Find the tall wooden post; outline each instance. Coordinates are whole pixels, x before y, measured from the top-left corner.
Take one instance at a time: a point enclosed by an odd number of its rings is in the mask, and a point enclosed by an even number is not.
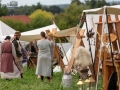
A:
[[[100,47],[101,41],[99,39],[100,37],[97,33],[96,38],[96,43],[95,52],[94,65],[95,74],[97,77],[98,71],[99,66],[98,68],[99,63],[98,65],[99,60],[99,56],[98,55]],[[102,23],[98,23],[101,22],[102,22],[102,16],[99,16],[99,22],[95,24],[97,24],[97,31],[101,36],[102,30]],[[94,79],[96,78],[93,76],[94,74],[91,75],[95,78]],[[93,73],[93,72],[92,71],[92,73]]]
[[[76,39],[78,39],[76,41],[73,49],[71,58],[69,63],[68,64],[67,72],[70,72],[72,68],[74,61],[74,57],[76,50],[80,45],[83,46],[82,36],[84,35],[84,30],[80,30],[80,32],[78,34]]]

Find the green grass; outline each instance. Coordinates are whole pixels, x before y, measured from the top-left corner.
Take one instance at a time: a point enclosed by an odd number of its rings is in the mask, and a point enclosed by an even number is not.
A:
[[[24,70],[25,74],[24,72],[24,78],[22,79],[14,79],[10,81],[2,79],[0,79],[0,90],[67,90],[71,90],[69,89],[63,89],[61,86],[61,89],[60,88],[61,83],[62,79],[62,72],[56,73],[55,72],[53,78],[51,82],[48,82],[46,78],[44,82],[39,81],[41,80],[36,78],[38,77],[35,75],[35,69],[27,69],[25,66]],[[78,90],[78,88],[79,88],[77,84],[78,80],[78,76],[74,75],[76,76],[73,76],[73,86],[72,90]],[[99,89],[97,90],[102,90],[101,87],[101,86],[100,84],[98,88],[101,88]],[[100,83],[101,85],[101,82]]]

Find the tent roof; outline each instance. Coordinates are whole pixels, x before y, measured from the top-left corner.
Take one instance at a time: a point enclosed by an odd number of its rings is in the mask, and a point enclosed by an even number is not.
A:
[[[35,34],[37,35],[22,35],[20,38],[20,40],[24,41],[28,41],[29,42],[34,41],[38,39],[40,39],[40,34]]]
[[[10,27],[1,21],[0,22],[0,36],[3,36],[13,34],[15,33],[15,30]]]
[[[3,41],[4,39],[3,35],[4,36],[9,35],[11,34],[14,34],[15,32],[16,31],[1,21],[0,22],[0,41]]]
[[[77,28],[78,27],[73,27],[71,28],[62,30],[57,32],[56,35],[59,36],[64,37],[69,36],[75,32],[76,32]]]
[[[65,36],[72,34],[72,32],[76,30],[77,28],[78,27],[73,27],[71,28],[62,30],[56,33],[58,35],[64,35],[62,36],[67,35]]]
[[[53,28],[57,28],[57,32],[58,31],[60,31],[58,27],[55,25],[57,24],[53,24],[45,27],[44,27],[33,30],[24,32],[22,33],[21,34],[20,40],[25,41],[29,41],[27,42],[33,41],[37,39],[40,39],[40,32],[48,30],[50,30],[51,33]]]
[[[67,36],[68,37],[75,32],[76,32],[77,28],[78,27],[71,27],[73,28],[65,29],[60,31],[58,30],[59,31],[55,34],[59,37],[66,37]],[[37,34],[33,34],[25,35],[22,34],[21,38],[20,36],[20,40],[26,41],[30,41],[28,42],[33,41],[37,39],[40,39],[40,36],[38,32]],[[46,30],[45,28],[44,32]]]
[[[118,14],[119,16],[120,12],[120,5],[116,5],[112,6],[106,6],[99,8],[93,9],[83,10],[83,12],[88,13],[92,13],[103,14],[104,13],[104,9],[107,8],[107,13],[110,14]]]
[[[52,31],[53,28],[57,28],[57,31],[61,31],[59,29],[56,25],[57,24],[54,24],[40,28],[28,31],[21,33],[21,35],[33,35],[40,34],[40,32],[48,30]]]

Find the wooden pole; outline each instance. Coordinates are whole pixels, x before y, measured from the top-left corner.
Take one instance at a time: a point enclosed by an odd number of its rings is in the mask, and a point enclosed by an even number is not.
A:
[[[89,49],[91,55],[92,65],[93,63],[92,67],[93,65],[92,69],[93,67],[93,71],[95,79],[96,81],[96,78],[95,71],[93,58],[92,53],[90,41],[89,37],[88,37]],[[86,13],[83,14],[85,15],[86,27],[87,33],[89,33],[88,28],[86,16]]]

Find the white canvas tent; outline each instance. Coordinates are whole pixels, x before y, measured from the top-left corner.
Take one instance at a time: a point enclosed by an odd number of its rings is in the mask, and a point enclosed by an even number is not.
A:
[[[107,8],[107,15],[108,13],[111,17],[111,20],[114,21],[115,21],[115,14],[118,14],[119,21],[120,19],[120,14],[119,16],[120,12],[120,5],[115,5],[113,6],[105,6],[100,8],[85,10],[83,10],[83,13],[86,13],[86,20],[88,28],[89,29],[93,28],[93,32],[94,31],[96,30],[94,29],[98,27],[97,26],[95,23],[99,21],[99,16],[102,15],[103,17],[103,21],[106,21],[105,15],[105,11]],[[87,38],[83,39],[84,44],[87,49],[89,46],[87,39],[85,39]],[[95,50],[95,46],[91,46],[92,49],[92,53],[94,59]],[[86,24],[85,22],[82,28],[86,30],[87,32],[86,28]],[[92,13],[97,13],[95,14],[90,14]],[[94,27],[93,24],[94,22],[95,28]],[[92,23],[92,19],[93,19],[93,23]],[[107,28],[106,26],[105,29]]]
[[[83,10],[83,13],[86,13],[86,17],[88,26],[89,29],[93,28],[94,30],[91,19],[93,18],[93,22],[95,23],[99,21],[99,16],[104,14],[105,12],[104,11],[107,7],[107,12],[108,14],[120,14],[120,5],[116,5],[112,6],[105,6],[101,8],[91,9],[87,10]],[[87,40],[87,38],[83,38],[83,43],[84,41],[85,48],[89,49],[89,44]],[[95,50],[95,46],[93,45],[91,46],[92,50],[93,60],[94,58]],[[67,53],[66,56],[67,54],[68,60],[70,60],[71,52],[71,48],[70,48]],[[63,60],[64,64],[67,65],[68,65],[68,63],[66,57],[64,57]],[[82,29],[85,29],[85,31],[84,35],[86,36],[86,25],[84,22]],[[115,20],[115,16],[113,15],[111,15],[111,19],[114,20]],[[96,14],[88,14],[90,13],[98,13]],[[120,15],[119,15],[119,19],[120,19]],[[57,68],[56,66],[55,70]],[[96,24],[95,26],[97,27]]]
[[[110,15],[115,14],[113,15],[120,15],[120,5],[116,5],[112,6],[105,6],[101,8],[93,9],[89,10],[85,10],[84,9],[83,14],[93,13],[100,14],[104,15],[104,18],[101,20],[104,22],[105,20],[106,23],[106,26],[105,23],[103,23],[101,24],[105,25],[102,27],[102,32],[105,33],[109,33],[109,37],[110,39],[110,35],[108,23],[108,19],[107,15]],[[110,88],[108,87],[113,88],[113,86],[117,86],[115,81],[111,81],[113,82],[113,85],[110,87],[110,85],[111,78],[108,79],[110,80],[107,87],[104,87],[102,88],[106,90],[108,88]],[[97,78],[96,83],[96,90],[97,90],[98,86],[98,76],[99,78],[98,74],[99,75],[98,73],[96,80]],[[86,29],[89,28],[87,24],[88,24],[88,23],[87,19],[85,25],[86,23],[86,28],[85,26]],[[116,78],[116,76],[114,77],[112,73],[111,76],[112,77]],[[116,18],[111,16],[112,21],[114,18]],[[98,63],[100,63],[101,59],[100,61],[100,58]],[[103,82],[105,80],[107,80],[103,78]],[[106,32],[104,32],[104,30],[108,31]],[[120,16],[119,16],[119,20],[120,20]],[[104,26],[107,27],[105,29]],[[101,47],[100,45],[100,49],[101,51]],[[98,71],[99,73],[99,69],[98,67]],[[108,84],[104,85],[106,86]],[[111,48],[111,43],[110,46]],[[111,51],[112,53],[112,48]],[[114,63],[113,59],[112,60]],[[113,27],[114,29],[114,26]]]
[[[10,34],[14,34],[15,32],[16,31],[1,21],[0,22],[0,41],[3,41],[4,40],[3,36],[10,35]]]
[[[34,41],[36,39],[40,39],[40,32],[48,30],[50,30],[51,33],[52,31],[52,29],[57,28],[57,32],[58,31],[60,31],[58,27],[55,25],[57,24],[54,24],[44,27],[33,30],[28,31],[21,33],[21,37],[20,40],[25,41],[29,41],[27,42]]]

